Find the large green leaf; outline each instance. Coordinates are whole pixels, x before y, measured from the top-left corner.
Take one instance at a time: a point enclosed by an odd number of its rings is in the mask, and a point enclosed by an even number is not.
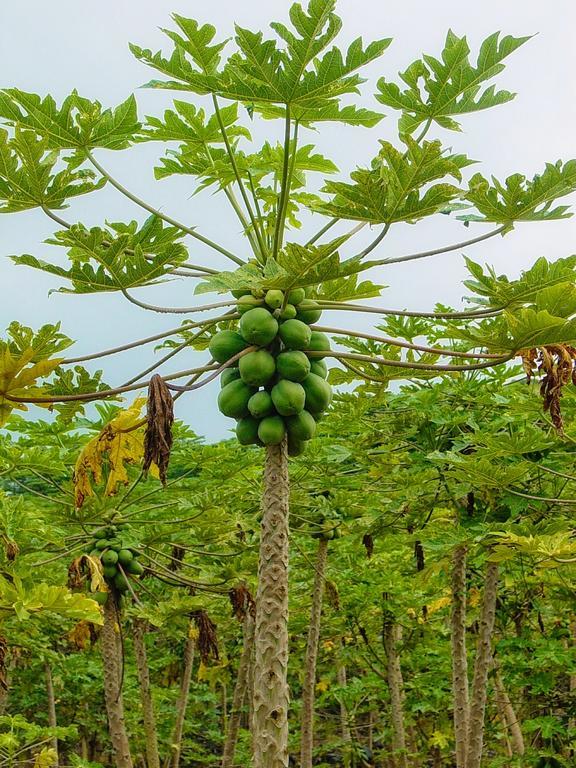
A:
[[[411,64],[400,76],[408,87],[403,90],[398,85],[383,78],[378,82],[378,101],[402,112],[400,127],[402,131],[412,132],[423,122],[434,121],[446,129],[459,130],[459,125],[452,116],[481,110],[504,103],[514,98],[514,94],[506,90],[496,91],[494,85],[485,87],[485,83],[493,78],[504,69],[503,60],[530,38],[506,36],[501,39],[498,32],[491,35],[482,43],[475,67],[469,62],[470,51],[466,37],[460,38],[449,30],[440,59],[427,55]]]
[[[132,95],[115,109],[102,109],[102,105],[97,101],[91,101],[79,96],[75,90],[63,102],[59,109],[52,97],[48,96],[43,99],[38,95],[15,89],[6,89],[0,93],[0,116],[13,125],[29,129],[45,139],[48,148],[57,150],[102,148],[118,150],[130,146],[139,127],[136,101]]]
[[[12,139],[6,131],[0,129],[0,212],[5,213],[16,212],[41,207],[52,209],[61,209],[66,207],[66,201],[70,198],[91,192],[102,187],[105,183],[104,179],[95,180],[95,174],[89,170],[74,170],[69,167],[60,170],[56,170],[57,153],[49,150],[49,143],[46,137],[39,138],[33,131],[17,129]]]
[[[480,214],[468,214],[458,217],[466,221],[494,222],[510,225],[517,221],[542,221],[566,218],[572,215],[567,205],[553,207],[556,200],[574,192],[576,188],[576,160],[570,160],[565,163],[559,161],[555,164],[547,163],[543,174],[538,174],[531,180],[520,174],[513,174],[503,183],[492,177],[492,184],[480,174],[476,174],[470,179],[468,192],[464,195]]]
[[[184,246],[174,241],[173,227],[165,230],[158,219],[147,220],[142,230],[135,231],[135,225],[111,225],[117,232],[110,232],[97,227],[88,230],[80,224],[59,232],[48,243],[66,247],[73,266],[67,269],[56,264],[42,261],[31,255],[13,256],[15,263],[29,266],[66,279],[72,284],[72,288],[62,287],[57,290],[64,292],[83,293],[124,290],[155,283],[186,259],[187,252]],[[182,237],[179,231],[177,237]]]
[[[381,141],[382,148],[370,170],[359,169],[351,173],[352,183],[327,181],[323,191],[333,195],[332,200],[315,207],[321,212],[331,216],[375,223],[412,222],[438,212],[461,194],[461,190],[452,184],[444,182],[436,184],[431,183],[449,176],[459,181],[461,177],[460,168],[469,162],[460,156],[445,155],[439,141],[418,143],[406,135],[406,151],[402,152],[388,142]]]

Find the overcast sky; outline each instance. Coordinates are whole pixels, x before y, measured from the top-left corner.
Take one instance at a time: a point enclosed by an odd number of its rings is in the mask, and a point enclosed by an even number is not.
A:
[[[517,171],[531,176],[541,170],[545,162],[575,157],[576,97],[574,79],[576,56],[573,34],[576,23],[576,6],[573,1],[497,0],[469,3],[458,0],[379,2],[372,0],[340,0],[337,8],[344,21],[342,43],[361,35],[367,40],[393,36],[394,42],[381,59],[365,70],[371,81],[364,86],[362,102],[375,109],[373,82],[381,75],[391,78],[423,53],[439,54],[448,28],[468,36],[473,52],[487,35],[497,30],[517,36],[537,35],[511,57],[497,85],[519,93],[512,103],[462,119],[462,134],[437,132],[447,145],[483,162],[474,169],[501,177]],[[153,74],[131,56],[127,46],[130,41],[149,48],[169,50],[159,27],[171,27],[170,12],[213,23],[223,38],[231,35],[233,23],[261,29],[272,19],[285,20],[290,3],[278,0],[187,2],[180,0],[120,0],[88,4],[70,0],[1,0],[0,5],[0,85],[63,98],[73,89],[106,105],[117,105]],[[63,331],[75,339],[74,354],[81,354],[116,345],[178,325],[181,319],[144,312],[114,295],[73,296],[47,293],[60,284],[49,276],[12,264],[7,258],[0,259],[0,327],[15,319],[32,327],[61,320]],[[129,188],[154,205],[233,249],[238,240],[238,225],[219,199],[207,193],[191,198],[194,187],[185,177],[154,183],[152,170],[161,146],[152,144],[122,153],[100,152],[99,159]],[[436,301],[460,305],[465,274],[461,252],[370,272],[372,280],[389,285],[379,304],[395,308],[430,309]],[[503,239],[497,238],[466,251],[466,255],[513,276],[543,255],[552,260],[575,251],[576,219],[545,224],[525,224]],[[321,137],[307,131],[306,141],[314,141],[346,173],[356,165],[364,165],[376,151],[378,138],[393,138],[397,116],[388,109],[388,117],[374,131],[323,125]],[[415,225],[393,227],[378,254],[382,258],[460,241],[486,229],[464,230],[461,223],[441,217]],[[5,255],[27,253],[54,259],[54,249],[41,243],[53,231],[50,220],[35,211],[0,217],[0,254]],[[109,220],[144,219],[146,214],[110,188],[78,200],[62,215],[69,220],[95,226]],[[232,423],[216,412],[217,383],[179,400],[178,415],[211,440],[227,435]],[[150,362],[153,350],[147,347],[136,352],[103,360],[106,381],[113,386]],[[192,303],[193,283],[176,280],[166,286],[137,292],[141,299],[175,306]],[[170,94],[137,90],[141,114],[158,114],[170,104]],[[211,252],[191,241],[190,260],[225,268],[226,264]],[[173,369],[192,368],[200,359],[196,353],[182,352]],[[271,141],[281,138],[280,122],[265,124]],[[354,320],[346,314],[346,326],[370,327],[365,319]]]

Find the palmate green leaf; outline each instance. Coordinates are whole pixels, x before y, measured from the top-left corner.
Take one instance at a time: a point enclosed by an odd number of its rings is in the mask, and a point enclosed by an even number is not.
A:
[[[469,62],[470,51],[466,37],[460,38],[449,30],[440,59],[427,55],[411,64],[400,76],[408,87],[403,90],[398,85],[383,78],[378,82],[377,100],[388,106],[403,111],[399,126],[402,132],[414,132],[423,122],[434,121],[444,128],[459,131],[459,125],[452,116],[478,111],[508,102],[516,95],[506,90],[496,91],[494,84],[486,87],[485,83],[504,70],[503,60],[530,38],[506,36],[500,39],[500,32],[493,33],[482,43],[475,66]]]
[[[15,321],[7,327],[7,341],[1,343],[6,343],[10,352],[15,355],[30,354],[30,361],[36,363],[54,356],[68,348],[74,343],[71,339],[60,332],[60,323],[43,325],[36,331]]]
[[[562,297],[571,295],[570,287],[576,282],[576,255],[550,262],[542,256],[527,270],[522,272],[518,280],[510,280],[504,275],[497,276],[492,267],[485,268],[465,257],[466,266],[474,279],[463,282],[475,295],[467,300],[484,307],[504,308],[513,305],[531,304],[536,307],[549,310],[562,305]],[[556,313],[562,317],[572,313],[570,311]]]
[[[306,127],[311,127],[314,123],[325,122],[337,122],[352,126],[373,127],[379,123],[385,116],[381,113],[353,105],[341,106],[336,98],[332,100],[325,100],[318,106],[311,105],[307,107],[298,106],[291,114],[298,119],[299,123]],[[287,108],[273,104],[258,104],[258,112],[265,119],[285,118]]]
[[[164,120],[151,116],[146,116],[146,125],[142,130],[139,140],[144,141],[176,141],[183,142],[185,146],[192,146],[199,145],[203,147],[213,144],[218,144],[224,141],[218,120],[215,114],[207,118],[203,109],[199,108],[188,102],[174,100],[175,110],[165,110],[164,115]],[[233,104],[220,109],[220,115],[229,140],[233,142],[240,137],[251,139],[248,129],[240,125],[236,125],[238,118],[238,104]]]
[[[12,125],[28,129],[45,139],[47,148],[57,150],[102,148],[120,150],[130,146],[136,133],[140,127],[137,116],[137,107],[135,99],[132,95],[124,102],[114,109],[102,109],[102,105],[97,101],[91,101],[80,96],[75,90],[65,99],[59,109],[52,97],[48,96],[43,99],[39,96],[16,89],[6,89],[0,93],[0,118],[4,118]]]
[[[11,257],[14,262],[35,268],[66,279],[72,284],[72,288],[62,287],[57,291],[72,293],[90,293],[123,290],[154,284],[186,259],[187,252],[184,246],[170,240],[155,248],[153,241],[138,242],[138,237],[129,233],[115,234],[97,227],[88,230],[82,225],[78,224],[56,234],[48,243],[67,247],[72,266],[68,269],[55,264],[42,261],[29,254]]]
[[[464,215],[457,218],[467,221],[495,222],[510,225],[517,221],[542,221],[566,218],[572,215],[568,206],[562,205],[554,207],[555,200],[572,193],[576,190],[576,160],[570,160],[565,163],[559,161],[555,164],[547,164],[543,173],[537,175],[531,180],[520,174],[513,174],[503,183],[492,177],[492,184],[480,174],[476,174],[470,179],[468,192],[463,196],[477,209],[478,214]]]
[[[168,82],[152,80],[147,87],[192,91],[200,94],[213,93],[229,99],[246,103],[251,111],[262,109],[266,117],[281,117],[282,111],[271,109],[271,105],[290,105],[291,117],[307,125],[316,121],[339,120],[357,125],[374,125],[382,116],[377,113],[349,106],[339,108],[338,99],[341,95],[358,93],[358,86],[363,82],[357,73],[360,68],[382,55],[390,43],[390,39],[375,41],[364,47],[361,38],[354,40],[344,56],[336,47],[327,48],[340,30],[341,21],[333,12],[335,0],[312,0],[305,11],[299,3],[292,4],[290,14],[293,30],[278,22],[272,23],[272,28],[280,39],[265,39],[262,33],[236,26],[235,40],[238,50],[230,56],[222,70],[218,70],[223,43],[211,45],[215,35],[215,29],[207,25],[201,27],[194,20],[174,17],[184,34],[165,30],[176,46],[170,59],[134,45],[131,50],[140,60],[171,78]]]
[[[67,199],[97,190],[105,184],[105,179],[94,180],[96,175],[91,170],[72,170],[68,168],[56,171],[57,154],[49,149],[48,138],[39,138],[32,131],[17,129],[12,139],[6,131],[0,129],[0,213],[6,213],[22,211],[42,206],[51,209],[65,209]]]
[[[324,281],[319,285],[315,294],[315,298],[331,301],[350,301],[378,297],[386,286],[374,284],[369,280],[364,280],[358,283],[358,275],[354,274]]]
[[[4,617],[14,616],[20,621],[29,621],[35,614],[50,612],[58,615],[64,618],[89,621],[99,625],[103,623],[102,613],[97,603],[85,595],[71,592],[65,587],[54,586],[43,583],[38,584],[23,582],[16,577],[12,584],[0,575],[0,612]]]
[[[465,455],[453,453],[447,455],[450,463],[448,467],[443,468],[443,473],[448,479],[464,485],[468,488],[472,487],[479,492],[494,489],[501,489],[519,482],[527,475],[528,466],[522,463],[511,466],[497,463],[493,459],[475,455]],[[447,460],[443,457],[442,464]]]
[[[332,200],[321,204],[317,209],[324,214],[340,218],[387,224],[399,221],[413,222],[421,218],[436,213],[462,194],[461,190],[454,185],[444,182],[437,184],[431,183],[449,176],[459,181],[461,177],[460,168],[470,161],[460,156],[445,156],[439,141],[417,143],[407,135],[404,139],[407,147],[407,152],[401,152],[388,142],[381,141],[382,148],[370,169],[358,169],[351,174],[353,183],[327,181],[323,191],[333,195]]]

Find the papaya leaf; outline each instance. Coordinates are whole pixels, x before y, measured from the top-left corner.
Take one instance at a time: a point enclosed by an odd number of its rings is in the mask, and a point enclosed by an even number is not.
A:
[[[351,173],[352,183],[326,181],[323,191],[333,195],[332,201],[319,204],[315,209],[327,215],[347,219],[389,224],[399,221],[412,222],[438,212],[461,194],[461,190],[455,186],[444,182],[435,185],[431,182],[450,176],[459,181],[461,177],[460,168],[467,161],[458,156],[445,156],[439,141],[417,143],[407,135],[404,139],[408,150],[403,153],[388,142],[381,141],[382,149],[372,163],[372,169],[357,169]]]
[[[44,396],[48,393],[46,387],[37,385],[38,379],[47,378],[57,369],[61,362],[61,358],[52,358],[51,355],[56,354],[72,342],[59,332],[59,326],[43,326],[36,335],[28,328],[12,323],[8,329],[9,340],[0,340],[0,427],[4,424],[13,409],[27,411],[26,404],[9,400],[4,395],[21,398]],[[49,404],[40,404],[47,408]]]
[[[45,140],[47,148],[55,150],[75,149],[80,150],[99,148],[118,150],[126,148],[132,143],[134,135],[140,128],[135,98],[131,96],[124,102],[114,109],[102,109],[102,105],[97,101],[93,102],[80,96],[75,90],[67,97],[59,109],[52,97],[48,96],[43,99],[39,96],[16,89],[6,89],[0,93],[0,116],[14,126],[29,129]]]
[[[146,123],[138,139],[142,141],[180,141],[187,145],[199,145],[203,147],[207,145],[223,143],[223,138],[219,123],[215,114],[207,119],[204,110],[184,101],[174,100],[176,111],[167,109],[164,113],[164,120],[151,116],[146,116]],[[250,138],[250,132],[244,126],[236,125],[238,118],[238,104],[234,104],[221,108],[220,115],[229,139],[233,141],[241,137]]]
[[[47,137],[39,138],[32,131],[17,129],[12,139],[6,131],[0,129],[0,213],[17,212],[42,206],[51,209],[64,209],[67,199],[91,192],[101,188],[106,183],[104,178],[95,181],[95,174],[88,169],[74,170],[67,168],[56,172],[57,153],[49,151],[49,143]]]
[[[29,254],[11,257],[15,263],[32,267],[68,280],[73,287],[60,287],[57,291],[72,293],[91,293],[109,291],[125,290],[145,285],[155,284],[186,259],[188,250],[181,244],[174,242],[175,237],[181,237],[181,233],[171,228],[164,230],[159,220],[147,221],[141,231],[136,231],[132,225],[111,225],[112,232],[96,227],[87,230],[83,225],[77,224],[57,233],[46,242],[66,247],[72,264],[69,269],[40,260]]]
[[[106,478],[104,495],[111,496],[115,494],[120,484],[126,485],[129,481],[127,468],[129,465],[140,464],[144,454],[144,443],[145,421],[141,416],[142,410],[146,402],[146,398],[137,398],[132,405],[118,413],[101,431],[98,435],[88,442],[81,452],[76,462],[73,479],[76,505],[80,509],[86,498],[94,496],[92,483],[99,484]],[[157,471],[153,468],[152,474],[157,475]]]
[[[537,175],[531,180],[520,174],[513,174],[503,183],[492,177],[492,184],[480,174],[476,174],[470,179],[468,192],[463,195],[477,210],[479,214],[468,214],[457,217],[465,221],[495,222],[510,225],[517,221],[543,221],[567,218],[572,215],[567,205],[554,206],[556,199],[572,193],[576,190],[576,160],[570,160],[564,163],[560,161],[554,164],[548,163],[542,174]]]
[[[484,85],[504,70],[503,60],[531,38],[506,36],[500,39],[500,32],[492,33],[481,45],[475,67],[469,60],[470,49],[466,37],[459,37],[449,30],[440,59],[427,55],[411,64],[400,76],[407,87],[403,90],[398,85],[383,78],[379,80],[377,100],[387,106],[401,111],[400,132],[414,132],[422,123],[435,121],[441,127],[451,130],[459,130],[460,126],[452,116],[478,111],[508,102],[516,95],[506,90],[496,91],[494,85]]]
[[[99,625],[103,623],[102,613],[97,603],[87,596],[80,593],[73,593],[64,587],[49,585],[45,583],[35,584],[22,581],[15,577],[12,584],[0,575],[0,614],[6,617],[11,615],[20,621],[26,621],[30,619],[36,614],[49,612],[68,619],[83,619]]]

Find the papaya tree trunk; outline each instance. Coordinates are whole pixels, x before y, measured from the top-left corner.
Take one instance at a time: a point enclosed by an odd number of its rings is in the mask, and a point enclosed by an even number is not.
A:
[[[135,618],[133,626],[133,638],[135,658],[144,720],[146,758],[148,768],[160,768],[160,763],[155,713],[154,708],[151,689],[145,637],[148,630],[148,623],[141,619]]]
[[[302,694],[301,749],[301,768],[312,768],[312,758],[314,738],[314,707],[317,659],[321,624],[322,605],[324,589],[328,544],[327,539],[319,538],[316,560],[310,620],[304,666],[304,680]]]
[[[133,764],[128,736],[126,731],[122,693],[122,675],[123,655],[119,621],[120,617],[119,608],[116,595],[110,592],[104,607],[104,622],[101,634],[101,651],[103,666],[104,690],[110,736],[116,768],[133,768]]]
[[[453,716],[456,751],[456,768],[466,768],[466,752],[468,732],[469,698],[467,653],[466,646],[466,567],[467,547],[462,544],[455,548],[452,557],[452,573],[451,586],[452,596],[451,629],[452,680],[453,700]]]
[[[285,438],[280,445],[267,447],[265,460],[258,584],[256,603],[253,726],[254,768],[288,768],[288,722],[289,692],[287,680],[288,648],[288,538],[289,488],[287,446]]]
[[[184,648],[182,676],[176,710],[176,715],[171,742],[171,754],[168,763],[173,768],[179,767],[185,718],[189,697],[190,688],[195,652],[196,643],[195,638],[192,634],[192,624],[190,624],[189,633]]]
[[[494,626],[498,584],[498,563],[488,562],[486,569],[484,583],[484,593],[474,668],[474,672],[468,724],[467,757],[466,768],[480,768],[482,757],[485,713],[487,694],[488,673],[491,665],[492,653],[491,645]]]
[[[494,685],[497,696],[502,708],[506,726],[509,730],[513,754],[524,755],[525,751],[525,745],[522,732],[518,718],[509,696],[500,671],[497,664],[495,668]]]
[[[248,700],[249,690],[249,672],[253,662],[254,639],[255,625],[254,617],[249,610],[245,617],[243,625],[244,644],[240,659],[232,703],[227,733],[223,753],[222,768],[232,768],[244,703]]]
[[[48,724],[50,728],[57,728],[57,723],[56,706],[53,681],[52,669],[49,663],[45,661],[44,668],[46,686],[47,702]],[[55,753],[55,759],[52,764],[54,768],[58,768],[59,763],[58,748],[58,740],[55,736],[51,741],[51,745]]]
[[[391,711],[393,742],[393,748],[396,754],[395,761],[399,768],[408,768],[406,749],[406,735],[403,706],[404,702],[404,693],[403,680],[400,663],[399,648],[402,636],[401,626],[394,621],[385,619],[383,626],[383,640],[387,661],[387,680],[391,703]]]
[[[342,741],[348,744],[351,742],[352,738],[349,719],[349,714],[344,700],[341,696],[340,701],[340,731]],[[347,673],[345,663],[339,658],[336,663],[337,681],[339,688],[345,690],[347,683]],[[343,644],[341,641],[341,647]]]

